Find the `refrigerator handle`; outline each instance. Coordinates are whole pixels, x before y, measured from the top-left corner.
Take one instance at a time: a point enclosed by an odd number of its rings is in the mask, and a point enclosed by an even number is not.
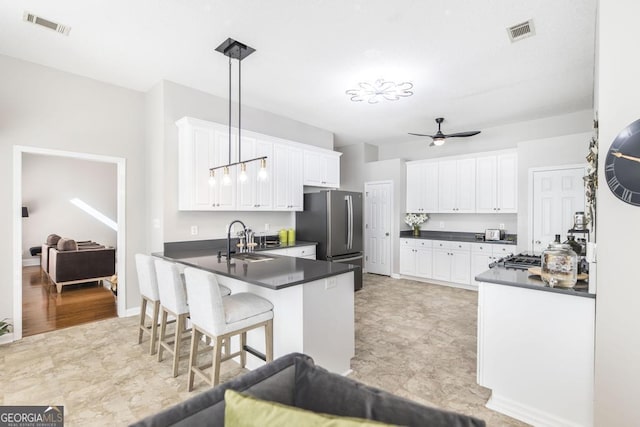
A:
[[[348,234],[347,249],[352,249],[353,241],[353,208],[352,197],[353,196],[350,195],[346,196],[348,208]]]

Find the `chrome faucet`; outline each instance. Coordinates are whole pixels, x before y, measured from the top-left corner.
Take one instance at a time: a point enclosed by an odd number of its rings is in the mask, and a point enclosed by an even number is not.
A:
[[[232,228],[235,223],[237,223],[241,224],[243,228],[243,232],[246,233],[246,227],[244,223],[239,220],[235,220],[230,223],[228,227],[227,240],[227,262],[229,262],[231,258],[231,234]]]

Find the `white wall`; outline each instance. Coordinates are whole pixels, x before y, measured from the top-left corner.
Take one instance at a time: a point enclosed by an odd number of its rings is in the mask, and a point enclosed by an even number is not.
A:
[[[511,148],[515,148],[519,142],[542,139],[587,132],[591,129],[593,113],[590,109],[568,114],[498,126],[481,130],[481,134],[467,138],[455,138],[448,140],[446,144],[440,147],[429,147],[430,138],[409,137],[414,139],[407,140],[404,136],[395,144],[382,145],[379,149],[379,160],[401,157],[406,160],[413,160],[467,154]],[[472,129],[450,129],[451,132],[468,130]]]
[[[22,195],[23,205],[29,208],[29,217],[23,220],[23,260],[30,259],[29,247],[40,246],[51,233],[76,240],[92,240],[107,246],[116,246],[117,232],[69,202],[74,198],[78,198],[115,222],[117,218],[117,181],[115,164],[89,161],[53,156],[30,154],[24,154],[22,165]],[[36,255],[33,260],[40,260]]]
[[[598,83],[599,149],[599,183],[597,197],[597,271],[598,293],[596,303],[595,401],[595,426],[640,426],[640,406],[638,400],[640,388],[640,286],[637,267],[638,261],[637,243],[640,239],[640,208],[623,203],[612,194],[604,178],[604,160],[612,142],[623,129],[640,117],[640,91],[637,86],[640,73],[640,57],[636,54],[640,31],[637,20],[640,15],[640,1],[599,1]]]
[[[589,143],[592,137],[592,132],[574,134],[528,141],[518,143],[517,149],[518,153],[518,222],[517,226],[518,242],[518,250],[523,251],[528,250],[529,238],[529,168],[567,165],[586,164],[586,156],[588,152]],[[592,117],[587,124],[592,125]]]
[[[167,242],[221,238],[226,237],[226,225],[234,219],[239,219],[256,231],[263,231],[267,223],[274,234],[280,228],[287,228],[295,226],[295,213],[286,212],[178,212],[178,130],[174,122],[185,116],[221,123],[228,123],[228,104],[227,100],[165,80],[162,84],[163,124],[164,138],[152,141],[152,151],[158,143],[164,144],[160,148],[164,153],[163,169],[151,171],[153,175],[152,182],[163,182],[162,190],[164,199],[162,219],[163,240]],[[243,106],[242,113],[242,129],[250,130],[328,149],[333,149],[333,133],[324,130],[263,111]],[[194,236],[189,233],[192,225],[198,226],[199,234]],[[152,234],[159,233],[158,229],[152,228]],[[160,241],[155,236],[153,241]]]
[[[163,223],[164,213],[164,180],[157,178],[163,176],[164,164],[164,85],[160,81],[145,94],[145,149],[146,153],[145,176],[145,184],[147,199],[145,210],[145,230],[150,239],[146,242],[147,246],[145,253],[150,253],[163,251],[164,237]]]
[[[126,190],[127,254],[119,253],[117,258],[127,257],[126,281],[128,285],[125,297],[128,308],[140,305],[133,254],[145,249],[144,214],[146,204],[144,181],[145,160],[144,152],[143,97],[141,93],[117,87],[5,56],[0,55],[0,68],[2,77],[0,81],[0,136],[0,200],[11,201],[13,189],[12,165],[14,145],[19,145],[126,158]],[[4,280],[0,286],[3,296],[0,300],[0,318],[13,318],[13,280]],[[5,202],[0,207],[0,225],[4,230],[4,235],[12,234],[14,205]],[[7,273],[12,271],[13,249],[11,245],[0,245],[0,271]]]

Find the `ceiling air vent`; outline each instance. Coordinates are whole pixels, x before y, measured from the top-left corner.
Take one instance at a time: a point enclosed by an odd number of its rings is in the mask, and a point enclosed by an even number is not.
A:
[[[23,15],[23,20],[55,31],[64,35],[68,35],[71,29],[71,27],[60,24],[43,18],[29,12],[25,11]]]
[[[519,40],[535,35],[535,31],[533,23],[533,20],[529,20],[522,23],[512,26],[507,29],[511,42],[519,41]]]

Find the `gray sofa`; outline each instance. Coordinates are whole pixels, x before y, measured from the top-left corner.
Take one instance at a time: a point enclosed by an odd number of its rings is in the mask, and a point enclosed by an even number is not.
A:
[[[255,397],[321,413],[369,419],[404,426],[457,427],[477,427],[486,426],[484,421],[471,417],[421,405],[339,375],[331,373],[315,365],[310,357],[296,352],[275,360],[264,366],[193,397],[175,406],[136,422],[131,426],[140,427],[185,426],[224,426],[224,393],[226,389],[232,389]]]

